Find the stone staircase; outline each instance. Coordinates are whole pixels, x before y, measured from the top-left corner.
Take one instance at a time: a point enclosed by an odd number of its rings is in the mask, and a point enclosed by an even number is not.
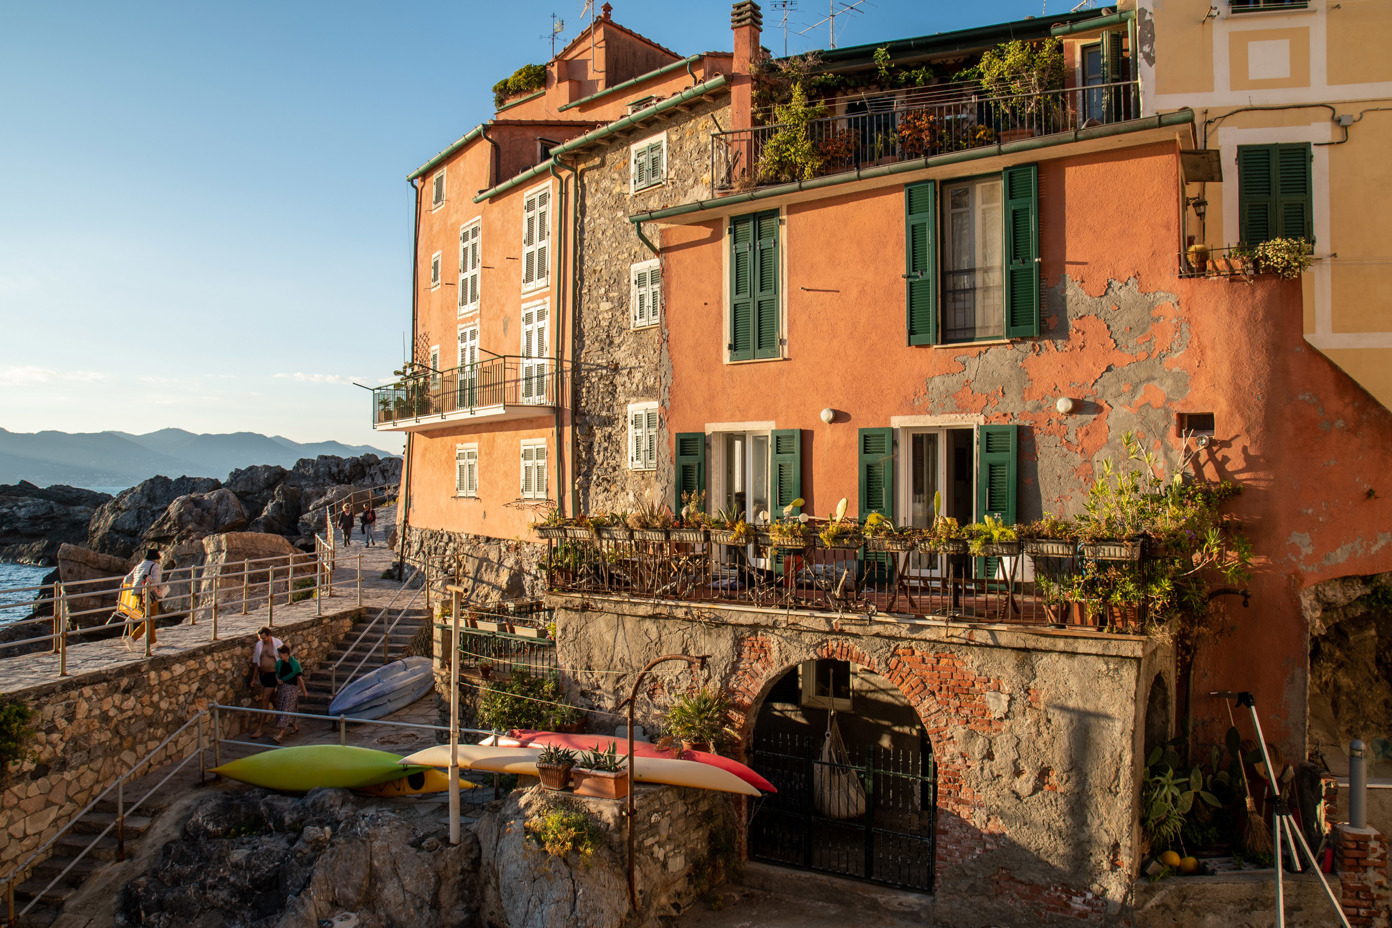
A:
[[[371,623],[373,617],[369,616],[355,623],[327,656],[325,660],[306,680],[307,698],[301,699],[300,712],[315,714],[326,714],[334,694],[331,669],[337,663],[338,688],[342,688],[355,667],[362,661],[358,678],[383,665],[382,630],[380,625],[365,634],[361,634]],[[429,618],[424,608],[417,606],[407,610],[396,623],[387,641],[389,660],[397,660],[407,655],[408,647],[420,630],[428,625]],[[394,612],[387,617],[387,624],[391,624],[400,613]]]

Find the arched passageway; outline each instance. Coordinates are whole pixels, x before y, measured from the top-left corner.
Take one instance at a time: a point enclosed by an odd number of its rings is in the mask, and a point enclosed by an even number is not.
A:
[[[936,777],[931,745],[919,715],[893,682],[852,661],[819,658],[793,665],[777,676],[759,704],[751,734],[748,757],[752,766],[777,786],[778,792],[750,805],[749,856],[754,859],[928,892],[934,888]]]

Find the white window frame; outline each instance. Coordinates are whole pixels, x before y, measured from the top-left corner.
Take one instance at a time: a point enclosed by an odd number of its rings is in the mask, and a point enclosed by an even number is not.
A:
[[[431,256],[430,277],[430,291],[438,290],[441,285],[442,251],[437,251]]]
[[[478,312],[481,298],[481,216],[461,226],[460,233],[460,248],[457,304],[460,317]]]
[[[478,450],[478,443],[456,444],[456,498],[477,498],[479,485]]]
[[[440,347],[437,345],[432,345],[429,349],[428,363],[430,368],[429,379],[432,391],[440,389],[442,371],[440,364]]]
[[[527,405],[548,405],[547,377],[551,370],[551,359],[548,355],[550,344],[549,300],[543,299],[522,305],[520,316],[521,320],[519,372],[520,376],[519,393],[520,403]]]
[[[522,228],[522,278],[521,289],[525,293],[549,287],[549,266],[551,255],[551,229],[553,217],[551,183],[546,183],[523,193]],[[533,277],[529,280],[527,271],[530,267]]]
[[[667,176],[667,134],[665,131],[657,135],[649,137],[630,146],[630,190],[631,194],[664,184]],[[657,171],[654,176],[651,154],[653,148],[657,149],[659,162]]]
[[[432,197],[431,212],[437,210],[445,204],[446,196],[446,169],[442,169],[433,175],[431,181]]]
[[[631,328],[636,329],[645,328],[659,324],[661,309],[661,264],[660,259],[655,258],[650,260],[631,265],[630,279],[631,287]],[[639,277],[644,277],[644,281],[640,285]]]
[[[656,470],[660,425],[658,402],[645,402],[627,405],[629,468],[638,471],[647,471]]]
[[[816,659],[803,662],[799,667],[800,705],[806,707],[830,709],[838,711],[851,711],[856,687],[854,682],[856,675],[854,663],[850,665],[848,684],[848,697],[844,698],[837,697],[830,693],[818,691],[816,676]]]
[[[456,406],[461,409],[476,408],[479,395],[479,325],[476,321],[470,324],[457,326],[457,369],[456,380],[457,397]],[[466,333],[472,333],[472,338],[466,341],[464,337]],[[465,402],[471,398],[473,403]]]
[[[525,439],[520,442],[521,477],[520,486],[520,495],[521,499],[545,500],[549,499],[547,483],[547,467],[548,459],[546,439]],[[533,452],[529,461],[528,451]]]

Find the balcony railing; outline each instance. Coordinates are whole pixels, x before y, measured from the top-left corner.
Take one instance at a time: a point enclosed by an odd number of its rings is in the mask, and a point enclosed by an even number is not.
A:
[[[479,418],[510,419],[530,416],[564,403],[568,366],[553,359],[515,356],[494,356],[475,363],[441,371],[427,371],[373,390],[373,426],[384,429],[420,429],[464,419]]]
[[[712,195],[804,179],[781,153],[810,142],[812,176],[832,175],[880,165],[993,146],[1027,138],[1047,136],[1135,118],[1141,113],[1138,80],[1004,97],[986,96],[977,85],[958,85],[938,93],[912,90],[869,98],[862,103],[867,111],[812,120],[803,128],[790,125],[772,125],[715,134],[712,139]]]
[[[721,534],[694,529],[640,530],[563,528],[541,530],[552,536],[545,563],[549,590],[557,592],[837,613],[848,619],[866,621],[878,614],[1042,627],[1050,626],[1141,633],[1151,611],[1148,601],[1131,597],[1157,565],[1137,541],[1095,545],[1055,541],[1010,543],[974,557],[962,544],[942,550],[881,540],[856,541],[837,548],[819,543],[792,549],[759,532],[748,544],[721,542]]]

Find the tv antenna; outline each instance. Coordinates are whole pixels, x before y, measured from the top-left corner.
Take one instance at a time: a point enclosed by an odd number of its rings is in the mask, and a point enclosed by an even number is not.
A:
[[[565,23],[563,19],[558,19],[554,11],[551,15],[552,25],[550,33],[539,37],[543,39],[550,39],[551,45],[551,57],[555,58],[555,45],[557,37],[565,28]]]
[[[784,57],[788,56],[788,29],[789,13],[797,11],[797,0],[773,0],[770,7],[772,11],[782,11],[782,16],[779,26],[782,28],[784,36]]]
[[[842,16],[852,13],[864,12],[858,8],[869,0],[854,0],[854,2],[842,2],[838,11],[836,0],[829,0],[829,16],[801,31],[798,35],[804,35],[826,22],[829,27],[829,48],[835,48],[835,21],[837,16]]]

